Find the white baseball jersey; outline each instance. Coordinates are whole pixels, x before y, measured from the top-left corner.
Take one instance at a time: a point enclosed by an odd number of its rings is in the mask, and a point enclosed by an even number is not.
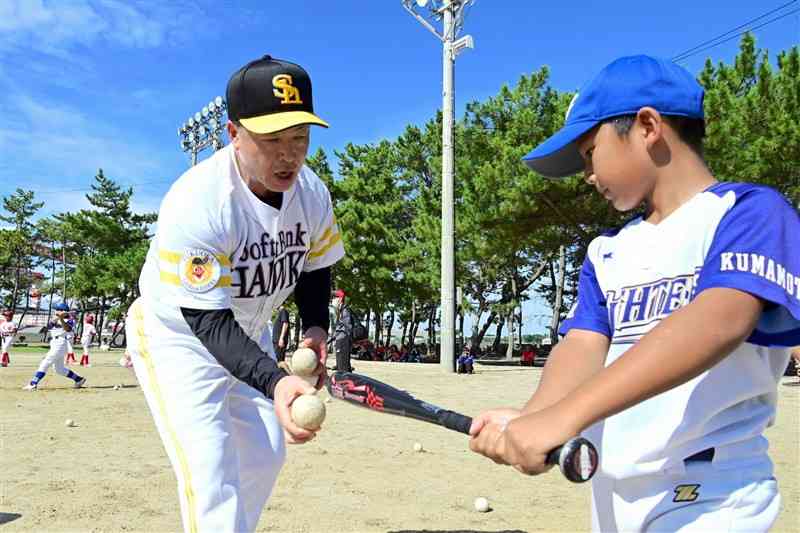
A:
[[[630,408],[587,429],[586,436],[598,444],[604,474],[618,479],[661,471],[704,449],[715,448],[715,462],[765,455],[767,444],[762,431],[774,422],[776,406],[776,385],[788,363],[789,347],[800,342],[800,220],[797,213],[780,194],[766,187],[743,183],[717,183],[691,199],[656,226],[637,217],[620,229],[596,238],[591,242],[580,276],[578,299],[560,332],[564,334],[572,328],[596,331],[611,339],[606,365],[610,365],[669,314],[691,302],[701,291],[716,287],[733,288],[753,294],[768,303],[752,335],[721,362],[692,380]]]
[[[186,172],[171,188],[161,205],[157,233],[151,244],[140,280],[140,289],[148,307],[163,319],[185,325],[179,307],[210,310],[231,308],[237,321],[248,335],[265,351],[272,353],[269,328],[272,312],[292,291],[302,271],[311,271],[332,265],[345,255],[327,187],[308,167],[303,167],[294,186],[284,194],[280,210],[264,204],[246,185],[239,175],[232,146],[228,145],[202,164]]]
[[[83,345],[87,345],[91,344],[92,338],[96,333],[96,329],[94,325],[89,323],[84,323],[83,331],[82,332],[81,341]]]
[[[235,318],[247,335],[274,358],[270,324],[272,312],[292,291],[301,273],[331,266],[345,254],[327,188],[310,169],[303,167],[293,187],[284,194],[280,210],[259,201],[240,177],[231,145],[185,173],[172,187],[161,204],[157,228],[140,279],[141,298],[130,308],[126,330],[131,361],[178,480],[184,526],[186,531],[253,531],[286,456],[284,436],[271,401],[260,391],[233,377],[194,335],[181,313],[180,307],[205,310],[232,309]]]
[[[17,327],[13,321],[7,321],[3,318],[0,318],[0,336],[5,337],[13,337],[17,331]]]

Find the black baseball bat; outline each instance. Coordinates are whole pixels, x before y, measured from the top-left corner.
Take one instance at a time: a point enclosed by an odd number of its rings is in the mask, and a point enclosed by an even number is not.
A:
[[[431,404],[418,399],[407,392],[398,389],[378,380],[357,373],[336,371],[326,382],[327,391],[335,398],[376,411],[407,417],[439,425],[468,435],[473,418]],[[599,458],[595,446],[585,438],[576,437],[548,453],[546,460],[547,464],[558,465],[563,475],[572,482],[581,483],[591,479],[597,469]]]

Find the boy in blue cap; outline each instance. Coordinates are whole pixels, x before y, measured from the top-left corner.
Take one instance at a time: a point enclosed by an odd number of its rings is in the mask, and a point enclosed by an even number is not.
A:
[[[55,305],[55,319],[48,324],[50,339],[50,349],[41,362],[33,378],[23,389],[31,391],[37,390],[40,382],[45,376],[48,368],[52,365],[57,373],[72,380],[74,388],[82,388],[87,379],[64,367],[64,362],[68,348],[67,335],[73,330],[68,320],[69,306],[62,302]]]
[[[703,89],[687,71],[669,61],[646,56],[622,57],[604,68],[572,101],[564,127],[523,159],[530,168],[546,177],[563,177],[579,172],[620,212],[646,206],[643,215],[591,241],[581,272],[577,300],[559,332],[565,336],[550,354],[539,386],[523,409],[493,409],[475,418],[471,430],[470,449],[527,474],[544,473],[546,453],[580,432],[597,445],[601,461],[592,489],[592,524],[594,531],[767,531],[776,519],[781,504],[763,431],[775,421],[777,384],[788,361],[789,347],[800,342],[800,218],[790,204],[776,191],[758,184],[717,182],[702,159]]]

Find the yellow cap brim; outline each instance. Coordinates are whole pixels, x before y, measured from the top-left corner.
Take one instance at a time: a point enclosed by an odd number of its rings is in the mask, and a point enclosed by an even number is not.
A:
[[[328,123],[311,113],[303,111],[286,111],[288,112],[274,113],[257,117],[245,118],[240,119],[241,123],[248,131],[259,134],[266,134],[278,132],[297,125],[307,124],[318,125],[324,127],[329,127]]]

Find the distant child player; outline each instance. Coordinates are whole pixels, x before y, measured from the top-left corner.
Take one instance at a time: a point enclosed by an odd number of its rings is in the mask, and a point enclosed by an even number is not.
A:
[[[645,211],[623,226],[591,241],[580,275],[577,301],[560,331],[566,336],[549,355],[539,386],[522,410],[500,409],[483,413],[472,423],[470,449],[529,475],[545,472],[545,453],[581,432],[598,447],[601,463],[592,488],[592,523],[594,531],[767,532],[778,517],[780,498],[763,430],[775,422],[777,385],[788,363],[789,347],[800,343],[800,221],[797,211],[774,189],[748,183],[718,183],[702,157],[704,90],[687,71],[667,60],[638,56],[621,58],[606,67],[574,98],[563,128],[524,158],[531,168],[544,176],[561,177],[583,172],[585,180],[621,212],[645,205]]]
[[[94,316],[90,314],[85,317],[84,325],[81,337],[82,351],[82,357],[80,363],[81,366],[91,366],[89,355],[89,348],[93,339],[96,334],[96,329],[94,325]]]
[[[0,360],[0,366],[7,367],[10,363],[10,357],[9,353],[17,332],[17,328],[13,321],[14,312],[10,309],[3,312],[2,317],[0,317],[0,341],[2,352],[2,357]]]
[[[37,390],[40,382],[45,376],[48,368],[52,365],[57,373],[72,380],[75,388],[81,388],[87,380],[68,369],[64,365],[64,359],[68,349],[67,340],[67,335],[72,329],[68,322],[68,315],[69,307],[63,302],[55,305],[55,320],[51,321],[48,327],[50,335],[50,348],[47,354],[41,362],[32,380],[22,389],[33,391]]]

